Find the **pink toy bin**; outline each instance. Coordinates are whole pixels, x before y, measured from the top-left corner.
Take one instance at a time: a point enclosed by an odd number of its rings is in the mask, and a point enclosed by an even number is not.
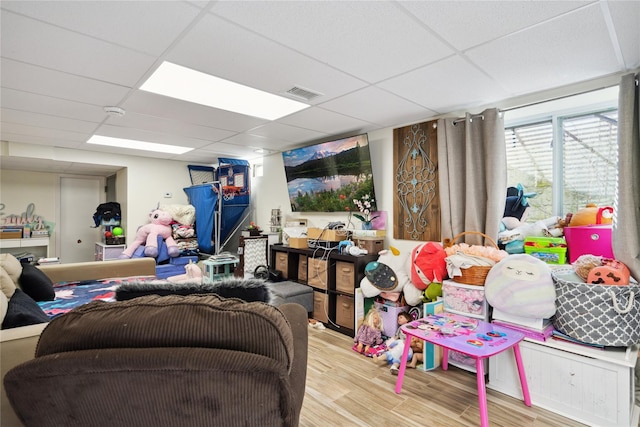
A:
[[[582,255],[588,254],[610,258],[614,258],[612,247],[612,225],[589,225],[587,226],[564,227],[564,233],[568,248],[569,262],[574,263],[576,259]]]

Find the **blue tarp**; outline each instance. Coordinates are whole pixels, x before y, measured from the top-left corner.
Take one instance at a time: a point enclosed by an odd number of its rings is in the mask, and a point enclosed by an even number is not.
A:
[[[189,199],[189,203],[194,206],[196,213],[196,222],[195,226],[199,249],[201,252],[212,254],[216,251],[212,242],[214,225],[214,212],[217,205],[218,195],[214,192],[211,184],[202,184],[183,188]]]
[[[229,200],[221,199],[222,203],[219,239],[221,246],[243,218],[244,213],[249,205],[249,163],[245,160],[225,158],[218,158],[221,166],[215,171],[216,179],[220,181],[227,191],[230,187],[233,198]],[[215,214],[218,210],[219,196],[212,184],[202,184],[183,188],[189,199],[189,203],[195,207],[196,213],[195,229],[200,251],[211,254],[215,253],[215,223]]]

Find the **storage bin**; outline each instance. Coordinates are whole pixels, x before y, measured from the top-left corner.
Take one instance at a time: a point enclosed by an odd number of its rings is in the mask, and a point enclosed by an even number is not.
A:
[[[307,269],[308,264],[306,255],[300,255],[298,265],[298,281],[301,282],[306,283],[308,278]]]
[[[328,299],[328,295],[325,293],[317,291],[313,292],[314,303],[313,318],[319,321],[327,323],[328,319],[328,314],[327,316],[328,308],[327,303]]]
[[[336,323],[341,326],[346,328],[355,329],[355,307],[354,298],[349,296],[341,295],[337,295],[336,302]]]
[[[442,287],[444,308],[447,311],[463,315],[468,315],[484,319],[488,311],[488,305],[486,301],[484,287],[480,287],[475,285],[467,285],[458,283],[451,280],[445,280]]]
[[[321,289],[327,289],[328,278],[327,271],[327,261],[319,258],[309,258],[308,261],[308,285]]]
[[[288,253],[286,252],[276,252],[275,257],[275,269],[282,272],[282,275],[283,279],[288,279]]]
[[[573,263],[576,259],[582,255],[589,254],[610,258],[614,258],[612,247],[612,225],[590,225],[586,226],[564,227],[564,233],[568,248],[569,258],[569,262]]]
[[[409,312],[410,306],[391,306],[375,301],[374,306],[381,316],[383,323],[383,334],[388,337],[393,337],[395,334],[398,328],[397,318],[399,313],[405,311]]]
[[[567,244],[564,238],[544,237],[526,237],[524,241],[524,247],[525,253],[535,257],[549,264],[565,264],[566,260]]]
[[[367,250],[367,253],[372,254],[376,254],[380,252],[380,251],[384,249],[384,239],[380,239],[375,237],[355,237],[355,243],[358,248]]]
[[[337,291],[342,292],[353,295],[354,291],[354,285],[355,277],[354,264],[352,263],[341,261],[336,261],[336,279],[335,286]]]

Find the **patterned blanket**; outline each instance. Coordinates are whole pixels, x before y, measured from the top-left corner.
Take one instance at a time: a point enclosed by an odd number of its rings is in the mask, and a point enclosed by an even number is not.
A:
[[[156,280],[155,276],[136,276],[134,277],[114,278],[95,280],[59,283],[54,285],[55,297],[54,301],[46,301],[38,302],[38,304],[47,315],[51,319],[66,313],[74,308],[96,300],[109,301],[115,301],[115,291],[121,284],[135,280],[136,282]]]

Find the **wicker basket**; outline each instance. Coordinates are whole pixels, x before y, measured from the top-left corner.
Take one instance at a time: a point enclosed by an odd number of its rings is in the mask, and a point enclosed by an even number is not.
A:
[[[471,285],[484,286],[486,277],[493,266],[473,266],[465,269],[461,269],[461,275],[452,277],[453,281],[458,283]],[[469,231],[467,232],[463,232],[450,239],[444,239],[443,246],[446,248],[453,246],[454,242],[466,234],[474,234],[482,236],[498,250],[498,246],[493,239],[481,232]]]

